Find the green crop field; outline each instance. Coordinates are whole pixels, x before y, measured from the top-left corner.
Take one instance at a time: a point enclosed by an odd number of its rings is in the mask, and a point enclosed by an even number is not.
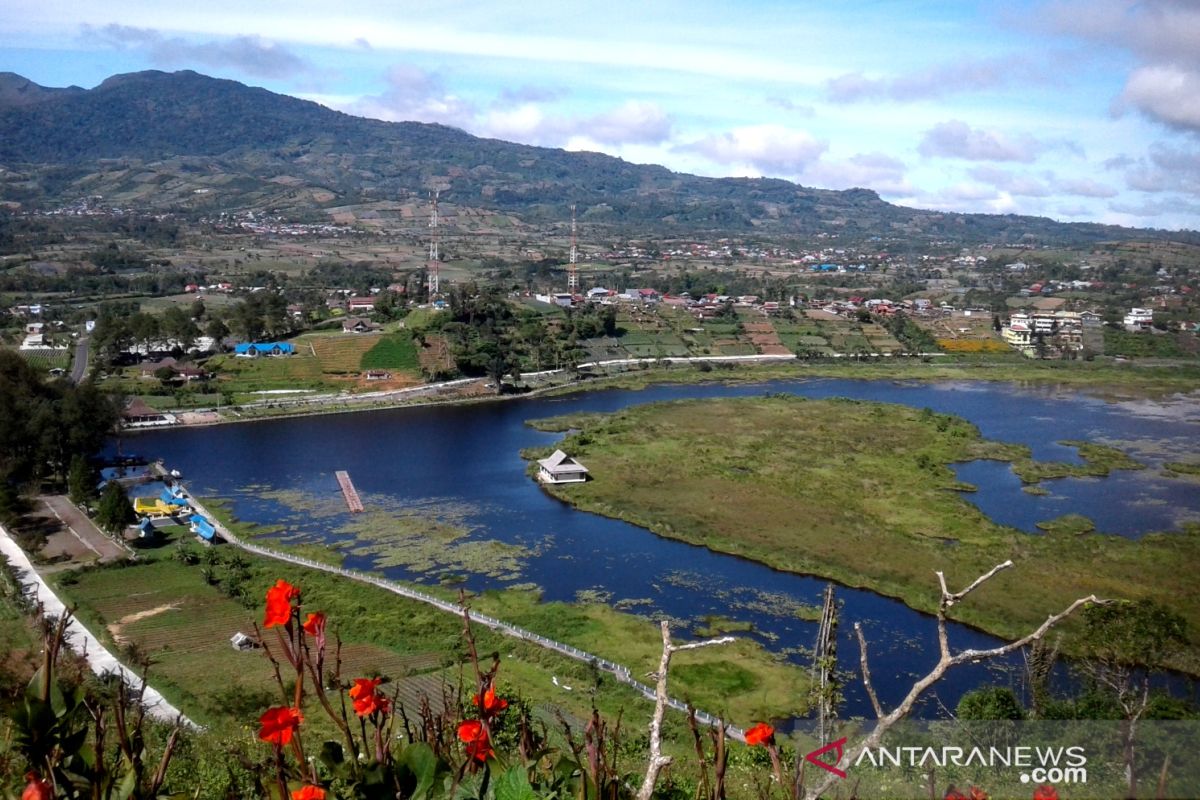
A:
[[[404,331],[377,339],[372,347],[362,355],[360,365],[362,369],[381,369],[398,370],[416,373],[420,373],[420,365],[417,350],[411,336]]]

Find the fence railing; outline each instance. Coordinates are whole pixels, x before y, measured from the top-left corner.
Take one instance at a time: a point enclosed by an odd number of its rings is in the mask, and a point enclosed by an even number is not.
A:
[[[211,520],[222,537],[231,544],[254,554],[338,575],[353,580],[372,585],[406,598],[422,602],[452,614],[461,615],[464,611],[458,604],[379,576],[321,562],[243,541],[218,521],[189,492],[186,496],[190,504],[202,515]],[[610,674],[618,681],[630,687],[652,701],[656,699],[656,689],[633,678],[628,667],[487,615],[471,611],[470,620],[510,637],[533,643],[571,658],[591,665]],[[707,712],[695,709],[696,721],[711,728],[723,724],[719,718]],[[676,698],[667,698],[667,705],[687,714],[689,706]],[[744,741],[744,732],[740,729],[725,723],[725,730],[730,737]]]

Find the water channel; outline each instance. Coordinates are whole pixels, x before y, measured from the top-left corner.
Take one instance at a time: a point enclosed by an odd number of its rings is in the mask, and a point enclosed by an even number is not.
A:
[[[240,520],[285,524],[287,538],[336,544],[349,513],[302,514],[279,499],[282,494],[336,501],[335,470],[349,470],[364,502],[447,515],[471,530],[469,538],[520,546],[519,570],[500,575],[458,570],[459,579],[472,591],[533,582],[543,590],[545,599],[573,601],[581,591],[646,616],[661,614],[697,625],[707,614],[754,623],[753,636],[778,653],[811,646],[816,624],[798,619],[788,609],[793,603],[818,604],[825,580],[775,571],[760,564],[659,537],[633,525],[575,510],[546,495],[526,474],[521,448],[554,443],[560,436],[529,429],[526,420],[579,411],[612,411],[636,404],[672,399],[749,396],[782,391],[808,397],[845,397],[905,404],[963,416],[979,427],[986,438],[1027,444],[1041,460],[1076,461],[1079,454],[1060,440],[1087,440],[1120,447],[1148,466],[1145,470],[1113,473],[1110,477],[1048,481],[1049,495],[1029,496],[1005,463],[977,462],[957,466],[959,477],[980,487],[965,497],[997,521],[1040,536],[1033,524],[1070,512],[1091,516],[1104,534],[1137,537],[1200,519],[1200,484],[1162,474],[1162,462],[1196,457],[1200,435],[1200,393],[1160,401],[1114,402],[1074,391],[983,382],[910,382],[816,379],[752,384],[662,385],[639,391],[612,390],[484,404],[409,408],[136,434],[125,446],[182,471],[191,489],[202,497],[227,497]],[[838,653],[846,670],[858,666],[851,622],[863,622],[872,646],[874,679],[887,706],[935,661],[933,619],[868,591],[839,588],[843,609]],[[1017,655],[1004,663],[962,667],[936,686],[936,699],[951,709],[963,692],[983,682],[1014,683],[1022,661]],[[954,648],[995,646],[997,639],[957,624],[951,638]],[[445,576],[400,565],[380,568],[391,578],[433,584]],[[859,683],[847,685],[845,715],[870,713]],[[377,554],[347,556],[347,567],[378,568]],[[937,701],[931,700],[924,713],[937,713]]]

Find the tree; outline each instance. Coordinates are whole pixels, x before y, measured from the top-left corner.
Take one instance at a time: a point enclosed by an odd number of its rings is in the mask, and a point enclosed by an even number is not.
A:
[[[118,534],[128,525],[135,521],[136,517],[129,499],[123,487],[116,481],[109,481],[106,485],[100,499],[96,519],[97,525],[110,534]]]
[[[1026,718],[1025,710],[1012,689],[1006,687],[990,686],[973,690],[963,695],[956,708],[957,718],[965,720],[1020,720]]]
[[[1108,693],[1119,707],[1124,721],[1122,736],[1129,797],[1137,796],[1136,756],[1134,742],[1138,724],[1151,704],[1149,668],[1167,661],[1188,643],[1185,619],[1153,601],[1125,602],[1085,608],[1084,620],[1082,669],[1096,687]]]
[[[98,496],[96,489],[95,473],[89,466],[85,457],[76,453],[71,460],[68,475],[68,489],[69,499],[78,506],[87,506],[94,502]]]

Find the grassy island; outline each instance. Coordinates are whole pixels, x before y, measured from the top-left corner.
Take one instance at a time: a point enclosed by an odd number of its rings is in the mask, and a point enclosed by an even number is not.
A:
[[[933,570],[943,570],[952,586],[964,585],[999,562],[1012,559],[1017,567],[995,578],[954,611],[957,619],[1003,636],[1023,633],[1077,597],[1155,598],[1190,621],[1194,644],[1179,668],[1200,670],[1200,588],[1182,564],[1200,565],[1200,527],[1134,540],[1092,532],[1077,519],[1036,536],[997,524],[960,496],[951,463],[983,457],[1012,461],[1026,481],[1072,472],[1033,462],[1026,447],[984,440],[975,426],[957,417],[885,403],[771,397],[671,402],[635,407],[608,415],[592,414],[558,417],[533,423],[543,430],[571,431],[562,447],[589,467],[591,481],[548,488],[557,497],[579,508],[636,523],[661,535],[749,558],[780,569],[817,575],[898,598],[916,609],[931,610],[937,594]],[[1086,447],[1076,441],[1090,475],[1140,465],[1105,448]]]

